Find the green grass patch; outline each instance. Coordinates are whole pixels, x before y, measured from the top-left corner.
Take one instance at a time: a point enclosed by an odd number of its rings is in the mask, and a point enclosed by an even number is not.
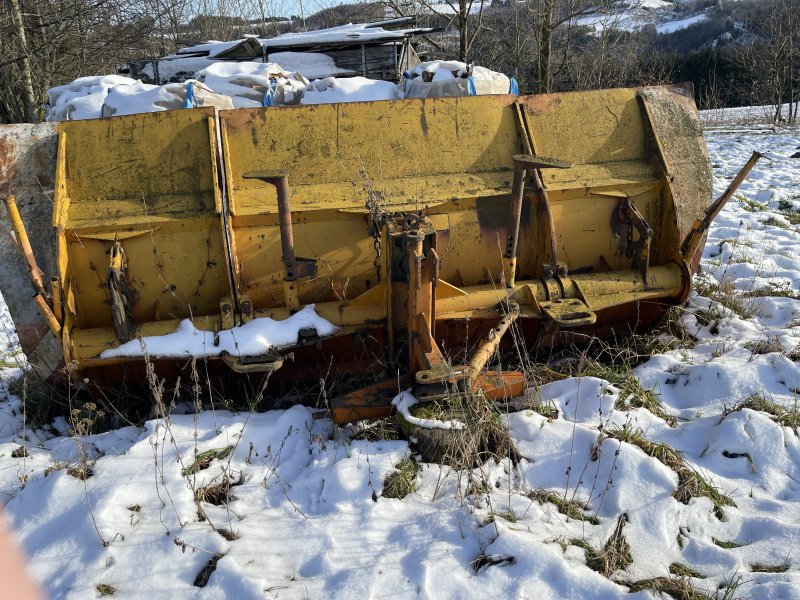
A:
[[[790,230],[791,226],[783,221],[778,219],[774,216],[771,216],[761,222],[762,225],[767,226],[771,226],[785,230]]]
[[[745,295],[749,297],[783,297],[795,299],[800,299],[800,292],[793,290],[790,284],[786,283],[782,284],[773,282],[769,282],[766,286],[745,293]]]
[[[712,537],[712,542],[717,546],[724,549],[733,549],[738,548],[743,546],[745,544],[741,544],[731,541],[726,541],[717,539]]]
[[[113,595],[117,591],[115,587],[109,584],[100,583],[95,586],[97,591],[101,597],[105,596],[109,596]]]
[[[767,338],[748,341],[742,344],[743,347],[749,350],[754,354],[763,355],[773,353],[783,353],[783,348],[777,337],[769,336]]]
[[[194,461],[190,466],[185,468],[181,473],[185,476],[195,474],[200,471],[207,469],[214,459],[219,459],[221,460],[229,456],[232,450],[232,446],[225,448],[211,449],[197,454]]]
[[[740,193],[736,193],[733,197],[741,203],[743,209],[749,212],[761,212],[767,209],[769,207],[767,205],[756,201],[749,198]]]
[[[607,381],[619,389],[618,399],[614,406],[618,410],[627,410],[631,408],[644,408],[667,422],[672,427],[678,422],[675,417],[666,412],[657,394],[652,390],[644,388],[639,381],[633,374],[628,363],[618,364],[606,363],[593,359],[588,360],[580,361],[576,368],[566,366],[572,370],[571,376],[580,377],[596,377]]]
[[[385,477],[382,497],[401,499],[416,491],[416,479],[421,469],[420,465],[412,459],[407,457],[398,462],[394,470]]]
[[[756,303],[751,295],[735,288],[732,282],[726,281],[721,283],[714,281],[709,277],[695,277],[694,287],[699,295],[708,298],[735,313],[743,319],[748,319],[755,315],[756,309]],[[707,326],[727,316],[724,312],[712,305],[709,309],[698,309],[693,313],[700,323]]]
[[[750,566],[752,572],[767,573],[782,573],[788,571],[789,567],[789,564],[784,563],[777,565],[771,565],[759,563],[755,563]]]

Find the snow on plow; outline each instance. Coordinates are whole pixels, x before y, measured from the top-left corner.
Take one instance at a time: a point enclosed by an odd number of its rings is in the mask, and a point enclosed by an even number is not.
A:
[[[302,377],[315,381],[333,371],[343,378],[367,375],[386,380],[333,400],[332,411],[337,422],[387,415],[398,388],[412,387],[420,399],[436,399],[454,390],[480,390],[491,398],[518,396],[526,387],[523,373],[485,370],[496,352],[509,344],[513,328],[531,345],[651,325],[688,295],[707,226],[758,157],[754,157],[720,200],[710,206],[712,172],[691,91],[674,86],[527,96],[481,96],[224,110],[200,108],[51,124],[0,127],[0,188],[10,210],[4,227],[14,231],[20,252],[3,240],[2,290],[18,329],[22,346],[38,373],[55,381],[68,375],[94,392],[144,385],[145,353],[161,376],[187,367],[189,357],[203,357],[209,375],[222,382],[259,373],[276,383]]]

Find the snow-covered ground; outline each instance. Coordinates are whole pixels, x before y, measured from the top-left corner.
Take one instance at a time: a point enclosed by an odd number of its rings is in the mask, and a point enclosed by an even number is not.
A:
[[[646,25],[655,25],[658,33],[669,34],[691,26],[708,18],[705,11],[694,14],[685,14],[683,9],[680,16],[676,16],[676,7],[673,3],[662,0],[632,0],[621,10],[605,11],[601,10],[594,14],[579,17],[573,22],[577,25],[591,28],[598,32],[609,29],[633,31],[640,29]]]
[[[63,418],[45,431],[24,429],[21,401],[6,389],[17,369],[3,368],[0,407],[0,500],[37,580],[53,598],[90,598],[113,592],[114,598],[367,598],[655,598],[649,590],[630,592],[626,583],[684,573],[690,585],[712,598],[792,599],[800,598],[800,436],[767,413],[734,405],[756,394],[797,415],[800,365],[800,159],[785,159],[800,148],[799,131],[727,130],[708,133],[716,193],[720,193],[753,150],[769,151],[711,229],[696,287],[708,296],[693,295],[679,320],[696,341],[654,356],[634,370],[642,385],[657,392],[674,426],[643,408],[620,410],[627,394],[604,380],[591,377],[572,378],[541,386],[541,398],[561,413],[552,421],[531,409],[511,414],[505,420],[522,458],[517,466],[505,461],[466,472],[423,463],[415,492],[401,500],[382,497],[385,476],[410,452],[405,441],[366,441],[335,432],[327,419],[305,407],[256,414],[215,411],[181,414],[96,435],[72,437]],[[684,462],[681,479],[694,470],[736,505],[699,496],[680,502],[672,495],[682,481],[657,443],[676,449]],[[617,530],[628,544],[632,562],[607,578],[589,567],[583,545],[600,551]],[[585,520],[566,517],[539,489],[586,503]],[[604,435],[616,427],[640,432],[638,445]],[[219,484],[230,485],[227,504],[206,503]],[[193,585],[211,561],[216,566],[202,589]],[[78,479],[82,455],[91,467],[91,477]],[[10,336],[8,316],[3,312],[1,330]],[[3,355],[14,352],[10,338]]]

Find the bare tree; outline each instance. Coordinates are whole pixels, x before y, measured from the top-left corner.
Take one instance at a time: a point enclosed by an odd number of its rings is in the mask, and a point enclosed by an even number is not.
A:
[[[38,121],[48,88],[65,83],[79,76],[113,72],[119,64],[134,56],[141,56],[151,35],[152,20],[147,18],[145,8],[120,0],[2,0],[0,6],[0,76],[0,122]]]
[[[455,53],[460,61],[469,62],[473,48],[479,36],[484,30],[484,13],[489,3],[485,0],[381,0],[382,4],[391,12],[399,16],[410,16],[423,17],[432,15],[443,21],[445,32],[453,30],[457,32],[458,41]]]
[[[800,0],[772,0],[767,18],[748,25],[758,38],[755,43],[741,45],[739,58],[740,62],[750,73],[753,87],[752,92],[754,104],[765,102],[774,106],[773,118],[775,122],[796,122],[800,93]],[[789,104],[788,114],[784,116],[783,104]]]
[[[576,27],[581,26],[580,19],[595,16],[612,15],[615,10],[621,7],[619,0],[527,0],[527,6],[529,11],[535,48],[535,68],[538,91],[546,93],[552,91],[554,78],[566,65],[571,51]]]

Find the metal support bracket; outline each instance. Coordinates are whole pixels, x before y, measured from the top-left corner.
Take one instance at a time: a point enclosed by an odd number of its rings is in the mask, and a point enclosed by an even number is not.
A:
[[[540,302],[539,305],[543,314],[561,327],[568,328],[594,324],[597,318],[597,314],[588,307],[582,300],[575,298],[568,298]]]
[[[572,163],[555,158],[525,154],[513,156],[514,173],[506,249],[503,255],[503,271],[506,288],[513,288],[515,284],[517,257],[517,249],[520,229],[525,177],[530,169],[533,173],[534,184],[544,203],[547,204],[547,194],[541,182],[538,171],[544,168],[552,168],[565,169],[571,167]],[[553,260],[555,260],[555,252],[553,252]]]
[[[110,249],[109,268],[106,279],[106,285],[116,335],[121,342],[130,341],[132,328],[130,316],[131,305],[131,289],[125,272],[127,267],[124,250],[120,241],[115,238]]]
[[[297,280],[304,278],[311,278],[317,275],[316,259],[296,257],[293,238],[292,216],[289,193],[288,176],[286,172],[251,171],[243,174],[243,179],[256,179],[275,186],[277,195],[278,210],[282,255],[282,261],[284,269],[284,288],[286,304],[292,313],[300,309],[299,294]]]
[[[645,282],[647,281],[650,253],[650,247],[653,235],[652,229],[630,199],[626,198],[619,203],[612,214],[611,227],[613,232],[619,241],[620,247],[624,249],[626,258],[632,259],[632,267],[640,271]],[[637,231],[639,237],[635,242],[633,239],[633,229]]]
[[[294,356],[292,353],[285,355],[270,353],[254,356],[235,356],[227,352],[222,352],[220,356],[224,363],[235,372],[240,373],[270,373],[276,371],[282,367],[285,360],[293,360]]]

